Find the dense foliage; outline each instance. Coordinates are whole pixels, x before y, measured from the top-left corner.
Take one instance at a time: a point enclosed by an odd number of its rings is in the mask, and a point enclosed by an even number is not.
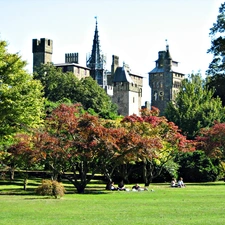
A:
[[[64,73],[61,68],[57,68],[51,64],[44,64],[38,68],[34,74],[34,77],[39,80],[40,80],[44,87],[45,96],[49,101],[56,102],[60,101],[61,103],[65,99],[67,99],[73,103],[80,103],[83,105],[84,109],[93,114],[97,114],[104,118],[115,118],[117,114],[117,109],[115,104],[113,104],[110,98],[106,93],[104,89],[99,86],[96,81],[95,81],[90,77],[83,79],[79,80],[72,72],[68,72]]]
[[[217,180],[218,176],[219,176],[222,169],[220,165],[219,160],[210,158],[202,151],[195,151],[193,152],[188,152],[180,154],[178,154],[175,160],[175,162],[177,162],[179,166],[178,172],[179,176],[183,177],[186,182],[211,182]]]
[[[214,98],[213,96],[214,92],[208,88],[204,81],[199,74],[191,74],[188,79],[183,80],[181,88],[174,101],[169,103],[167,108],[165,114],[168,120],[173,122],[181,129],[183,134],[187,136],[190,139],[194,139],[199,132],[201,128],[213,126],[215,120],[221,122],[223,122],[225,118],[225,109],[222,105],[220,98]]]
[[[201,129],[200,135],[197,137],[196,138],[198,142],[198,147],[205,151],[205,153],[209,156],[214,158],[218,158],[222,161],[224,161],[225,159],[225,123],[220,123],[216,122],[213,126],[209,128],[205,128]]]
[[[37,130],[30,136],[23,134],[17,136],[19,141],[8,150],[11,154],[8,161],[12,165],[20,167],[25,167],[22,163],[24,158],[25,165],[36,164],[49,168],[52,172],[54,180],[62,176],[70,181],[76,188],[79,193],[83,193],[86,186],[93,178],[96,173],[108,174],[108,179],[110,180],[115,169],[122,166],[122,167],[133,164],[140,164],[144,174],[143,178],[146,185],[149,185],[154,178],[160,175],[162,168],[166,168],[167,163],[172,160],[177,152],[189,151],[193,150],[190,142],[184,136],[180,134],[178,129],[173,123],[169,122],[163,117],[159,117],[155,114],[155,110],[149,111],[145,109],[140,117],[135,115],[129,116],[120,121],[107,121],[83,112],[82,107],[78,104],[69,106],[62,103],[58,108],[54,109],[46,119],[45,127],[41,130]],[[125,179],[128,171],[121,177]],[[114,124],[109,127],[109,123]]]
[[[207,73],[209,75],[208,80],[208,86],[213,89],[215,89],[215,91],[214,96],[218,96],[220,97],[222,101],[224,106],[225,106],[225,72],[224,74],[225,68],[225,63],[224,59],[225,55],[225,35],[224,37],[225,29],[225,3],[222,3],[219,9],[219,14],[217,17],[217,21],[213,25],[213,26],[210,30],[210,35],[212,40],[211,43],[211,48],[207,52],[213,54],[213,59],[209,66],[209,70],[208,68]]]
[[[0,41],[0,147],[0,151],[3,146],[7,145],[12,142],[14,133],[26,131],[32,128],[36,128],[42,123],[43,109],[43,104],[44,102],[42,90],[43,88],[40,82],[33,79],[31,75],[29,75],[25,69],[26,62],[21,60],[20,56],[18,54],[14,54],[8,53],[7,48],[7,43],[4,41]]]

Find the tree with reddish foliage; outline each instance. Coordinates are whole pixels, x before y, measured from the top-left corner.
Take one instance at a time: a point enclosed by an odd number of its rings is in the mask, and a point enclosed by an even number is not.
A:
[[[134,133],[134,135],[137,139],[135,157],[137,161],[141,161],[143,165],[143,174],[145,185],[148,186],[153,179],[160,175],[161,172],[165,165],[174,158],[176,152],[181,151],[183,152],[188,151],[193,151],[194,147],[192,146],[192,142],[187,140],[186,137],[181,134],[177,126],[172,122],[168,122],[166,118],[158,116],[159,111],[154,107],[153,110],[143,109],[141,112],[141,116],[133,115],[125,117],[122,121],[123,126],[127,129]]]
[[[200,134],[200,136],[196,137],[198,150],[199,149],[204,150],[206,154],[207,155],[214,158],[218,158],[223,161],[224,161],[225,155],[225,123],[219,123],[215,122],[215,123],[212,127],[208,128],[201,129]]]
[[[62,175],[69,180],[76,188],[79,193],[83,193],[86,186],[94,176],[97,173],[101,172],[110,163],[112,158],[116,156],[122,155],[120,151],[118,137],[124,136],[124,129],[108,128],[104,127],[101,120],[97,117],[83,112],[81,106],[77,104],[72,106],[62,104],[52,112],[46,120],[46,126],[45,131],[34,134],[32,141],[36,159],[41,163],[46,164],[51,168],[54,173],[55,180],[58,175]]]
[[[16,137],[17,142],[9,147],[7,150],[7,156],[4,158],[3,163],[9,168],[10,174],[10,179],[13,180],[14,180],[14,174],[16,169],[25,169],[26,171],[31,168],[34,163],[33,151],[32,151],[29,140],[30,140],[28,135],[26,134],[18,134]],[[27,181],[27,177],[25,174],[24,179],[24,190],[26,190]]]

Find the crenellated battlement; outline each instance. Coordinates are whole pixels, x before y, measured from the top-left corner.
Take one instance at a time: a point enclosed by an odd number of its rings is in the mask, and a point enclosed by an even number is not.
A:
[[[53,41],[49,39],[43,38],[39,39],[33,39],[32,42],[32,53],[37,53],[39,52],[52,54],[53,52]]]

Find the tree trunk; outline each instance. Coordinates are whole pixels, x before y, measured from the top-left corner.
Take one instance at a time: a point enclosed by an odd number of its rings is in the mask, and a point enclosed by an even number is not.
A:
[[[27,178],[24,178],[23,185],[23,190],[25,190],[26,192],[28,182]]]
[[[14,168],[11,167],[10,170],[10,179],[11,181],[14,180],[15,171]]]
[[[148,167],[147,162],[143,162],[143,176],[144,182],[146,187],[148,187],[152,181],[152,176],[153,178],[151,169],[150,167],[149,172],[147,167],[147,165]]]

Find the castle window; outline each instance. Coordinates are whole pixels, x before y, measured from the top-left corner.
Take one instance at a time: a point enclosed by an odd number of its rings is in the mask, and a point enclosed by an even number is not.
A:
[[[133,103],[135,103],[135,97],[133,97]]]
[[[119,104],[120,101],[120,97],[118,97],[117,101]]]
[[[51,43],[49,39],[48,42],[49,47]]]
[[[139,91],[139,97],[142,97],[142,88],[140,88]]]

